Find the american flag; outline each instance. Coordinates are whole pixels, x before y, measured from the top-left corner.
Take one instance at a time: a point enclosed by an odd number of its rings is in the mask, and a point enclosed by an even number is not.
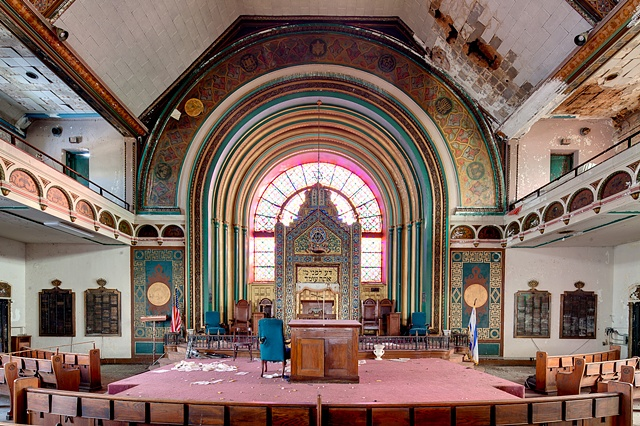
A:
[[[173,306],[172,311],[172,316],[171,321],[170,332],[174,333],[176,332],[180,332],[182,327],[180,311],[178,305],[177,300],[176,300]]]

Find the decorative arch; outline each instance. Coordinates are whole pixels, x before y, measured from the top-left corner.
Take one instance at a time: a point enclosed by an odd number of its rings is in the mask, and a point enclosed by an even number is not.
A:
[[[184,231],[180,226],[176,225],[168,225],[163,228],[162,229],[161,233],[163,238],[184,238]]]
[[[143,156],[141,172],[141,186],[146,190],[140,192],[142,210],[153,211],[178,210],[177,186],[186,153],[197,132],[212,113],[222,105],[232,91],[241,90],[243,86],[272,72],[304,64],[318,64],[348,67],[347,73],[365,73],[391,83],[409,97],[430,116],[447,142],[448,152],[454,163],[461,194],[458,208],[479,211],[504,211],[504,181],[495,144],[482,116],[471,101],[445,75],[430,67],[412,48],[373,30],[332,23],[309,22],[303,28],[286,25],[274,27],[267,33],[249,35],[221,52],[204,67],[195,67],[192,73],[178,90],[180,95],[175,98],[151,136]],[[185,103],[194,97],[203,103],[202,113],[193,117],[184,114],[180,121],[170,120],[168,112],[174,109],[184,110]]]
[[[114,215],[109,212],[105,210],[100,211],[99,221],[100,223],[113,229],[117,228],[116,227],[116,221]]]
[[[72,200],[69,194],[62,188],[58,186],[51,186],[47,191],[46,197],[48,201],[66,210],[70,210],[72,205]]]
[[[80,215],[88,219],[93,221],[97,217],[96,213],[95,208],[92,204],[85,200],[80,199],[75,206],[75,211]]]
[[[598,199],[601,200],[605,199],[611,196],[626,190],[631,186],[632,182],[632,178],[630,174],[624,171],[619,171],[607,177],[601,185],[599,191],[598,195]]]
[[[574,212],[580,209],[588,206],[592,204],[595,199],[594,194],[592,190],[588,188],[582,188],[574,193],[571,197],[568,204],[569,208],[568,209],[569,212]]]
[[[139,238],[158,238],[159,234],[158,230],[155,226],[148,224],[139,227],[136,231],[136,236]]]
[[[371,172],[381,193],[388,217],[387,240],[394,263],[410,270],[394,270],[388,278],[390,296],[397,300],[403,314],[416,310],[427,310],[435,316],[434,325],[443,319],[443,308],[445,218],[447,206],[445,185],[439,161],[429,142],[429,138],[403,108],[389,101],[387,97],[349,82],[316,77],[276,83],[253,94],[252,99],[263,108],[272,107],[273,100],[285,93],[289,99],[297,93],[314,100],[305,107],[296,107],[291,115],[283,114],[284,120],[290,124],[279,131],[277,119],[248,124],[250,115],[259,116],[259,111],[231,110],[209,135],[208,144],[203,147],[191,180],[194,184],[188,198],[194,200],[190,216],[195,246],[192,250],[194,270],[191,274],[197,282],[212,282],[211,301],[223,311],[230,301],[245,295],[240,270],[247,263],[226,265],[226,259],[213,259],[210,268],[202,261],[208,258],[207,252],[200,258],[203,224],[212,222],[201,217],[197,213],[210,211],[219,220],[213,220],[212,254],[216,256],[216,247],[246,237],[246,220],[253,194],[259,191],[259,183],[283,160],[297,155],[316,157],[319,133],[321,154],[336,161],[350,161]],[[342,96],[347,93],[352,102],[381,114],[395,126],[392,132],[341,108],[333,108],[319,118],[313,106],[318,95],[330,106],[328,95],[335,92]],[[240,128],[245,125],[251,130],[239,138],[231,126],[225,127],[226,120]],[[224,148],[224,144],[235,136],[238,141],[231,147]],[[223,165],[220,170],[213,170],[215,155],[221,156],[214,163]],[[421,288],[422,282],[430,283],[437,290]],[[232,290],[217,284],[233,281]],[[200,302],[194,301],[196,311]],[[199,296],[194,290],[194,299]]]
[[[546,223],[558,218],[562,216],[565,212],[563,204],[559,201],[555,201],[548,205],[545,210],[543,217],[543,221]]]
[[[447,215],[454,210],[475,213],[504,211],[504,180],[496,146],[481,113],[448,77],[431,68],[413,48],[374,30],[333,23],[311,22],[304,26],[277,26],[266,33],[248,35],[203,61],[176,91],[148,141],[141,162],[139,204],[141,212],[187,212],[187,276],[191,279],[186,294],[189,327],[198,328],[205,310],[214,308],[228,314],[235,300],[248,294],[246,247],[253,200],[267,176],[288,161],[313,157],[318,148],[330,161],[347,162],[368,171],[377,187],[386,222],[384,230],[388,266],[386,296],[395,300],[404,320],[414,311],[426,311],[434,328],[446,328]],[[184,110],[185,104],[194,98],[203,103],[202,113],[169,119],[169,111]],[[319,118],[314,105],[318,97],[325,103]]]
[[[10,182],[14,187],[31,194],[35,197],[41,197],[43,192],[41,185],[37,178],[32,173],[27,170],[23,169],[16,169],[11,172],[9,179]]]

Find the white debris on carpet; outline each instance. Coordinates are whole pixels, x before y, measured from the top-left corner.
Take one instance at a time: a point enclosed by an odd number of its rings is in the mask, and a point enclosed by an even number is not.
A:
[[[173,370],[184,372],[197,371],[203,371],[228,372],[237,371],[237,366],[228,365],[223,362],[198,363],[191,361],[185,361],[183,360],[176,364],[172,369]]]

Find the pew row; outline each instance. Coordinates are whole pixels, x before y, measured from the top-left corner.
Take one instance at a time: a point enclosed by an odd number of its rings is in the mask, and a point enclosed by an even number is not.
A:
[[[556,378],[558,395],[574,395],[579,394],[582,388],[590,387],[592,392],[596,392],[600,383],[615,380],[619,380],[623,366],[629,366],[635,369],[638,365],[640,358],[636,357],[626,359],[595,362],[587,362],[583,359],[575,359],[573,371],[569,372],[558,372]]]
[[[632,411],[631,384],[611,381],[607,392],[567,396],[547,396],[514,400],[486,401],[468,401],[408,404],[356,403],[352,404],[322,403],[320,395],[316,403],[298,404],[248,402],[214,401],[144,400],[125,396],[81,393],[37,388],[37,383],[22,383],[24,378],[16,379],[14,392],[15,422],[23,424],[61,424],[68,423],[86,425],[123,426],[132,424],[177,425],[213,424],[218,425],[242,424],[247,425],[319,425],[357,424],[368,425],[384,424],[407,425],[431,423],[440,425],[535,424],[604,425],[626,426],[632,424]]]
[[[16,362],[20,371],[22,376],[39,376],[43,382],[53,387],[59,387],[59,383],[54,375],[52,360],[54,356],[59,355],[61,360],[61,368],[67,370],[78,369],[80,377],[79,389],[83,390],[94,391],[102,389],[101,380],[101,371],[100,350],[95,348],[90,350],[86,354],[82,353],[74,353],[58,351],[56,352],[37,349],[24,349],[20,351],[9,354],[2,354],[2,361],[3,365],[8,362]],[[69,389],[69,385],[63,384],[63,389]],[[61,374],[58,378],[62,378]]]
[[[36,371],[37,374],[30,374],[26,377],[36,379],[39,387],[41,383],[49,385],[60,390],[79,391],[80,379],[80,370],[77,368],[67,368],[63,363],[63,356],[59,354],[51,356],[51,360],[39,360],[38,366],[42,369]],[[16,361],[3,363],[4,371],[4,378],[7,385],[10,401],[10,408],[7,414],[7,419],[12,419],[14,409],[13,400],[15,381],[25,372],[20,370]]]
[[[536,391],[543,393],[557,392],[556,379],[557,372],[569,372],[573,371],[575,359],[583,359],[587,362],[596,362],[620,359],[620,346],[612,345],[608,351],[580,354],[552,356],[543,351],[536,352]]]

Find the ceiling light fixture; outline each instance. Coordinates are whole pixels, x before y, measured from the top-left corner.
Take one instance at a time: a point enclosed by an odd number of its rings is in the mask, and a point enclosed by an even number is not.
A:
[[[588,38],[588,30],[577,35],[574,39],[574,43],[578,46],[582,46],[587,42]]]
[[[67,224],[56,221],[51,222],[45,222],[42,224],[48,227],[59,230],[66,233],[84,238],[94,238],[95,236],[90,233]]]
[[[53,27],[57,37],[60,41],[64,41],[68,38],[69,34],[68,31],[65,30],[59,27],[53,26],[55,27]]]

